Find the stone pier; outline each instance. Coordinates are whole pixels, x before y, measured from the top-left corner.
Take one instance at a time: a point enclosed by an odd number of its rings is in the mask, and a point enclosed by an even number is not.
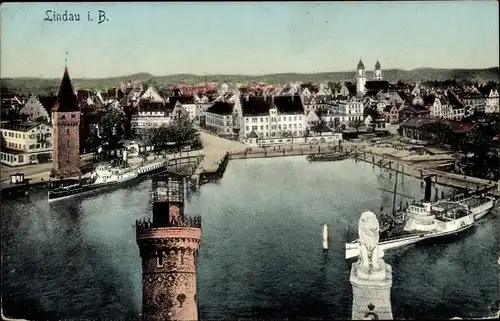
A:
[[[390,265],[385,263],[383,259],[383,252],[378,245],[380,228],[379,223],[375,214],[371,212],[364,212],[361,216],[359,223],[360,255],[358,261],[352,264],[350,279],[353,289],[352,320],[378,320],[380,319],[389,320],[393,319],[390,296],[392,283],[392,269]]]

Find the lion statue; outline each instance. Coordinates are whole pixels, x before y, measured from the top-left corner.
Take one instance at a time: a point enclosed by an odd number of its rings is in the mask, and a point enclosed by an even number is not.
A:
[[[380,260],[383,256],[383,251],[378,245],[379,239],[380,227],[379,222],[376,216],[373,212],[368,211],[362,213],[359,222],[358,232],[359,234],[360,251],[359,266],[362,270],[368,272],[372,270],[376,271],[382,268],[380,264]]]

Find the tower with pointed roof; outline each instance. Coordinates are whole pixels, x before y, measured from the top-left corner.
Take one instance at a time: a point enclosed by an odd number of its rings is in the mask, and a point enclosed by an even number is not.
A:
[[[379,81],[383,80],[381,68],[381,66],[379,62],[379,60],[377,60],[374,71],[373,80],[378,81]]]
[[[65,66],[64,74],[61,83],[55,105],[52,110],[53,132],[53,167],[56,177],[72,177],[81,175],[80,166],[80,111],[70,78],[67,66]]]
[[[360,57],[360,59],[357,67],[356,80],[356,90],[357,94],[361,94],[365,92],[366,76],[365,71],[365,67],[361,59]]]

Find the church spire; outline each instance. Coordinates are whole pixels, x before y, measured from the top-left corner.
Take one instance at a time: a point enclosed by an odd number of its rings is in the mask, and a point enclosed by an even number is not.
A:
[[[381,68],[381,66],[379,61],[377,58],[377,61],[375,65],[375,69],[378,70],[382,69]]]
[[[362,58],[360,58],[357,68],[358,69],[365,69],[365,67],[361,59]]]
[[[70,112],[79,111],[77,100],[74,92],[72,84],[70,79],[67,64],[65,67],[64,73],[59,90],[56,103],[52,111],[61,112]]]

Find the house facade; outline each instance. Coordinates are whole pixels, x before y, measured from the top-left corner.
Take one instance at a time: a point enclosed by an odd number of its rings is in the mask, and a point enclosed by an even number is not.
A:
[[[149,128],[152,128],[169,125],[171,121],[170,112],[167,108],[164,102],[158,102],[146,101],[142,100],[138,107],[138,113],[133,115],[131,119],[131,126],[135,133],[139,135],[145,134]]]
[[[499,93],[497,89],[491,89],[489,93],[486,98],[485,109],[485,113],[500,113],[499,104],[500,106]]]
[[[50,123],[51,119],[49,114],[47,110],[36,96],[31,95],[24,105],[20,110],[20,114],[26,116],[30,120],[34,121],[38,120]],[[55,104],[56,98],[55,96],[52,104]]]
[[[1,122],[0,125],[3,145],[0,154],[0,162],[9,166],[19,166],[32,164],[47,163],[52,161],[52,152],[53,148],[52,143],[53,130],[52,126],[46,123],[27,121],[25,122]]]
[[[233,117],[234,103],[223,101],[216,101],[213,105],[206,110],[204,114],[205,116],[205,127],[210,130],[222,135],[233,135]]]
[[[242,124],[240,132],[240,138],[242,141],[250,135],[253,130],[259,139],[285,137],[298,137],[303,136],[306,129],[306,117],[303,104],[299,95],[292,95],[288,96],[260,97],[247,97],[242,99]]]

